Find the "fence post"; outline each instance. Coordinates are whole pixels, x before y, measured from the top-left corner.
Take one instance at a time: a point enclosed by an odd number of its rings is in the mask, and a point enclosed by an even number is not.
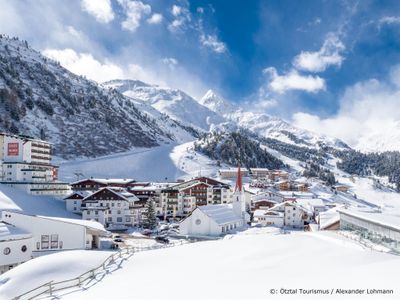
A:
[[[78,286],[81,287],[81,278],[79,275],[78,280]]]
[[[52,283],[50,280],[49,285],[49,295],[52,296]]]

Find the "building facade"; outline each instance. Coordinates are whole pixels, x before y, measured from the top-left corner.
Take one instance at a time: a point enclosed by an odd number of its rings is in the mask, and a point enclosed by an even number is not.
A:
[[[31,259],[33,247],[33,235],[28,232],[6,223],[0,222],[0,274],[5,272],[22,263]]]
[[[20,136],[4,133],[0,133],[0,157],[1,163],[0,182],[7,185],[25,190],[25,191],[34,195],[50,195],[62,197],[71,192],[68,183],[58,182],[58,167],[51,164],[52,155],[51,152],[51,144],[45,141],[39,140],[24,136]]]
[[[121,230],[126,229],[129,227],[139,225],[141,222],[144,209],[142,205],[136,203],[140,200],[134,195],[121,188],[105,187],[84,198],[81,202],[82,220],[93,220],[100,223],[111,230]]]

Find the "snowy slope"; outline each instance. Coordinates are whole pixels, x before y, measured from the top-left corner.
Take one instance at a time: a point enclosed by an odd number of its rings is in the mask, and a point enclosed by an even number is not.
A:
[[[380,288],[395,289],[395,295],[368,295],[367,299],[397,299],[398,280],[396,276],[400,261],[396,256],[367,250],[354,242],[330,232],[301,232],[289,234],[280,234],[275,231],[265,232],[261,231],[252,230],[247,233],[217,241],[202,242],[166,249],[138,253],[125,262],[119,270],[107,275],[99,282],[86,289],[75,289],[57,292],[56,299],[149,299],[153,300],[162,299],[193,299],[216,299],[220,300],[227,299],[321,299],[321,295],[283,295],[277,294],[272,297],[270,289],[327,289],[329,294],[334,289],[348,289],[353,288],[365,289]],[[328,299],[365,299],[359,296],[350,297],[334,294]],[[11,286],[20,289],[22,285],[9,284],[7,291],[11,294]],[[16,283],[18,279],[8,276]],[[157,288],[148,288],[156,284]]]
[[[192,126],[196,128],[208,131],[211,124],[217,124],[223,122],[223,118],[222,117],[206,107],[198,103],[196,100],[180,90],[146,84],[139,81],[131,80],[113,80],[102,84],[106,87],[110,87],[115,89],[127,96],[135,100],[140,100],[146,102],[159,111],[184,124]]]
[[[218,168],[215,162],[205,156],[195,152],[193,149],[193,142],[181,144],[164,145],[150,149],[140,148],[122,153],[90,159],[62,160],[55,161],[60,165],[59,177],[63,180],[71,182],[76,180],[74,173],[82,173],[86,177],[113,178],[133,178],[140,181],[155,181],[159,182],[170,181],[174,181],[179,178],[191,178],[200,174],[208,176],[216,176]]]
[[[35,196],[27,194],[26,192],[21,190],[3,185],[0,185],[0,210],[7,210],[22,211],[27,214],[49,216],[53,217],[74,218],[81,218],[77,215],[72,213],[65,210],[65,203],[63,200],[59,199],[49,196]]]
[[[110,252],[104,251],[92,251],[76,250],[74,251],[64,251],[35,258],[15,268],[0,276],[0,299],[10,299],[24,292],[28,291],[52,280],[59,281],[70,279],[80,275],[91,269],[98,267],[110,254]]]

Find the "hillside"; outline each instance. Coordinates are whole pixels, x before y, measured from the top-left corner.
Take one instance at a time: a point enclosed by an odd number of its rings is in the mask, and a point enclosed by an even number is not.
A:
[[[219,164],[222,162],[231,165],[235,166],[239,164],[246,168],[261,167],[272,169],[276,169],[284,167],[284,163],[280,160],[261,147],[260,143],[242,132],[225,132],[219,133],[214,131],[201,137],[198,141],[194,143],[194,149],[199,152],[204,154],[213,159]]]
[[[58,63],[43,56],[29,46],[27,42],[0,36],[0,129],[8,132],[24,134],[49,140],[55,145],[55,154],[65,158],[80,156],[96,156],[128,150],[134,147],[154,147],[161,143],[188,138],[191,134],[188,130],[167,116],[159,114],[155,116],[138,109],[130,100],[115,90],[102,88],[97,84],[82,77],[73,74],[62,67]]]

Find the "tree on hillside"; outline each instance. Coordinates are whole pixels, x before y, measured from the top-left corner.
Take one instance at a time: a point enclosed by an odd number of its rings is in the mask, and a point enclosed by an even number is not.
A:
[[[151,199],[149,199],[146,204],[145,209],[143,224],[143,227],[146,229],[154,229],[157,225],[157,220],[155,210],[155,205],[153,200]]]

